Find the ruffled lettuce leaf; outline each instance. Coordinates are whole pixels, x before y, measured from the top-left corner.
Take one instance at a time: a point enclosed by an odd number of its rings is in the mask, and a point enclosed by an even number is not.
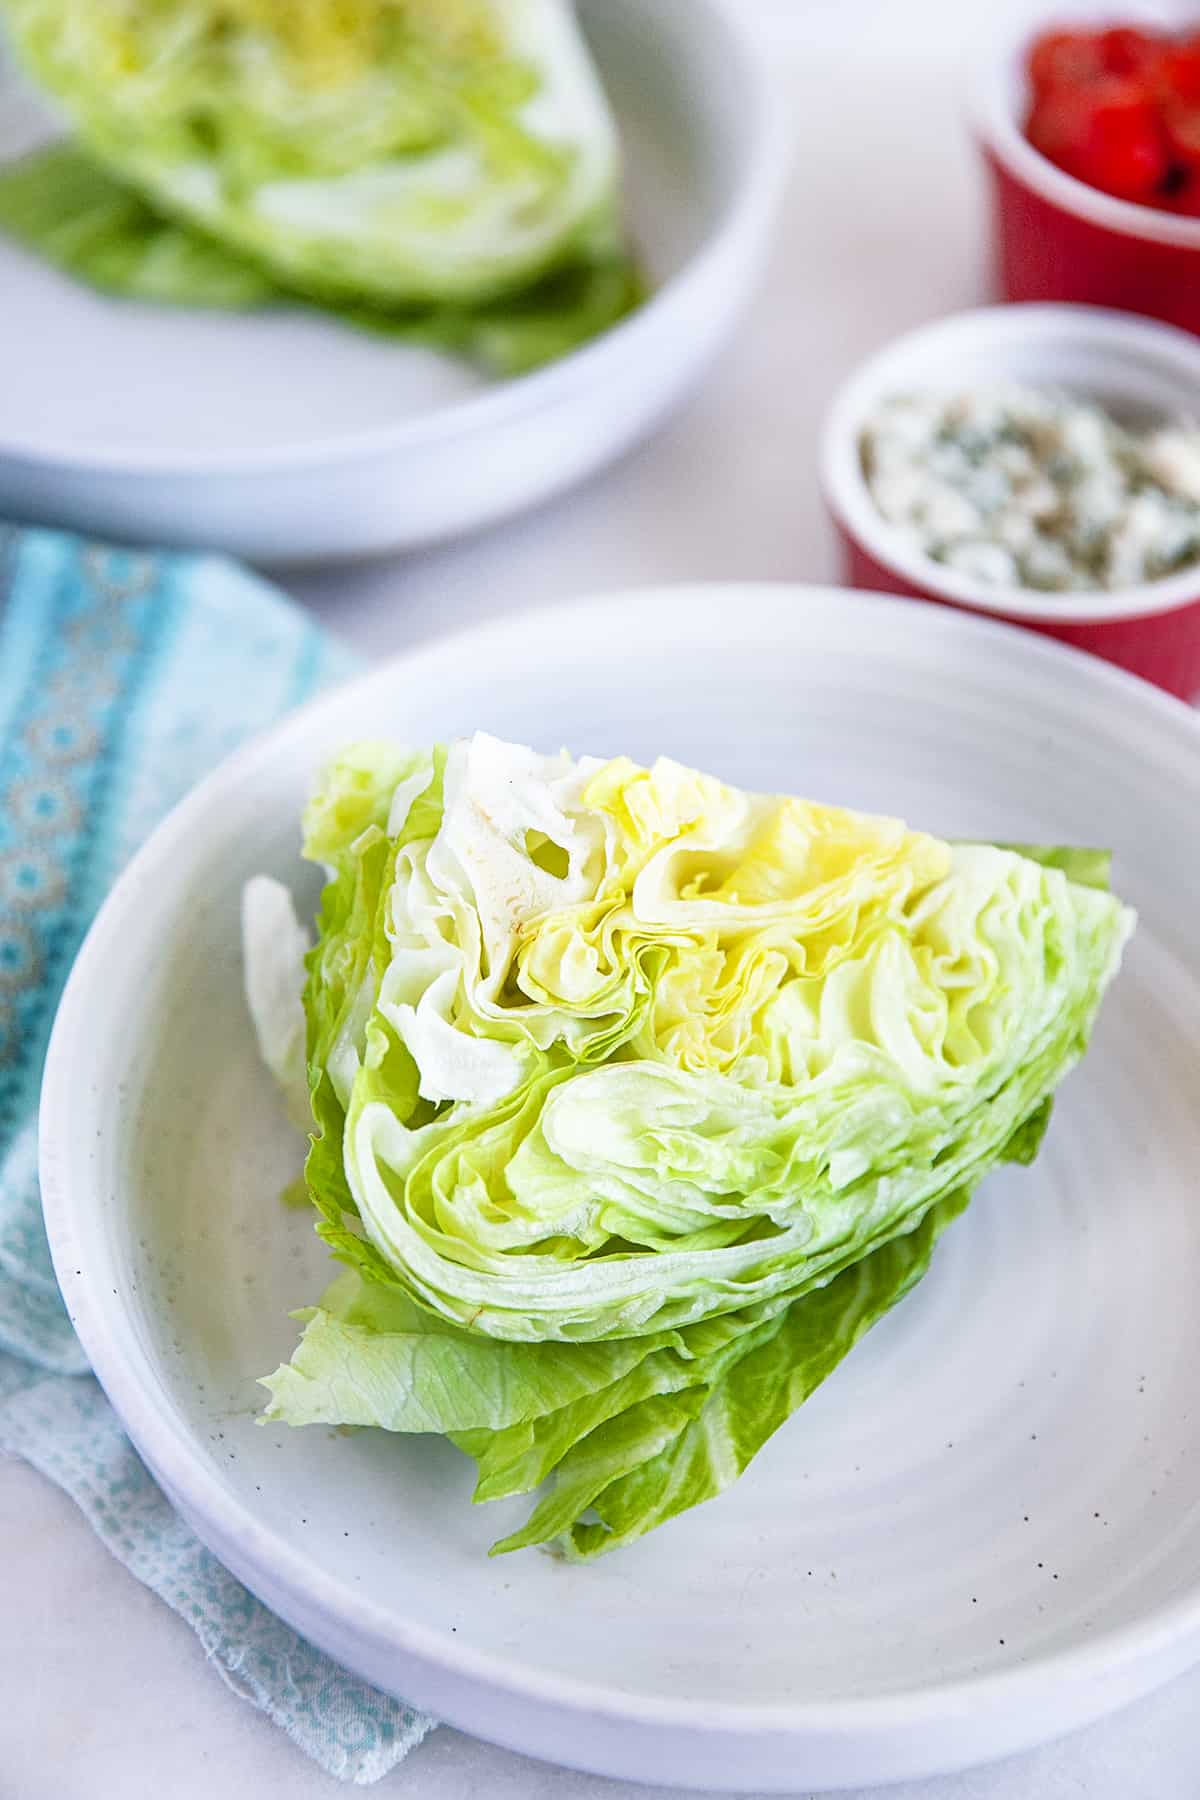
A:
[[[254,261],[195,228],[166,217],[71,144],[62,143],[0,168],[0,232],[81,282],[120,299],[229,311],[298,304],[297,298]],[[515,377],[569,353],[629,315],[644,298],[645,286],[631,257],[619,254],[559,269],[520,293],[476,305],[439,304],[391,312],[362,305],[325,307],[326,316],[373,335],[461,356],[499,377]]]
[[[1134,918],[1105,888],[1106,862],[1092,853],[948,844],[892,820],[730,787],[678,764],[547,757],[481,735],[422,756],[365,744],[333,763],[306,814],[307,851],[331,872],[307,969],[308,1071],[316,1129],[306,1174],[323,1235],[375,1301],[427,1321],[418,1354],[440,1377],[415,1376],[407,1325],[393,1334],[327,1306],[311,1319],[292,1371],[271,1377],[275,1415],[416,1428],[408,1391],[439,1392],[439,1428],[479,1460],[482,1499],[556,1483],[518,1543],[550,1541],[584,1557],[615,1546],[732,1480],[755,1449],[924,1269],[936,1235],[993,1165],[1036,1155],[1056,1088],[1082,1052]]]
[[[1044,867],[1060,870],[1074,885],[1094,888],[1105,893],[1110,889],[1112,856],[1110,851],[1083,847],[1061,846],[1040,846],[1025,844],[1000,845]]]
[[[359,989],[336,1159],[364,1231],[362,1265],[452,1321],[501,1337],[575,1340],[667,1329],[822,1282],[984,1171],[1077,1059],[1130,924],[1127,912],[1108,895],[1007,850],[944,844],[896,824],[788,799],[747,795],[668,763],[649,771],[542,757],[479,737],[448,752],[437,833],[398,842],[387,882],[387,922]],[[350,849],[339,894],[387,860],[385,845],[363,834]],[[322,942],[365,948],[365,925],[351,914],[322,924]]]

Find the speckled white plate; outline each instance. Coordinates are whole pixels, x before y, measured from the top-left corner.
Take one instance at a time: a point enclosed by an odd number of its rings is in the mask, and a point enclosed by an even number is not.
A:
[[[529,1752],[612,1774],[725,1788],[790,1791],[931,1772],[1023,1747],[1127,1700],[1200,1655],[1200,1418],[1195,1377],[1200,1244],[1200,725],[1185,708],[1099,663],[948,610],[816,589],[719,588],[631,595],[505,622],[394,662],[305,711],[225,765],[162,827],[117,887],[87,942],[64,999],[46,1072],[42,1183],[57,1269],[86,1348],[140,1451],[203,1538],[251,1587],[311,1638],[375,1681],[473,1732]],[[939,1248],[931,1274],[782,1431],[732,1492],[593,1567],[569,1568],[535,1552],[489,1562],[485,1550],[519,1510],[470,1508],[470,1465],[444,1442],[256,1427],[256,1379],[292,1347],[288,1309],[315,1297],[327,1272],[308,1220],[276,1203],[300,1155],[256,1057],[239,990],[238,899],[243,878],[265,868],[315,894],[296,857],[297,818],[311,768],[340,739],[387,730],[417,741],[476,728],[583,751],[673,754],[742,781],[898,812],[945,834],[1112,845],[1119,890],[1141,910],[1141,924],[1087,1060],[1066,1086],[1038,1165],[996,1173]]]

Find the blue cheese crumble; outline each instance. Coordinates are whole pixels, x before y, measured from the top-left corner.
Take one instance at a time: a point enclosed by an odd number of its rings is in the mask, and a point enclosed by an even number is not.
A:
[[[1200,426],[1184,422],[1141,431],[1122,425],[1101,407],[1060,393],[1016,387],[900,395],[883,402],[859,436],[863,473],[877,510],[918,552],[956,572],[989,586],[1047,591],[1116,590],[1159,579],[1200,560]]]

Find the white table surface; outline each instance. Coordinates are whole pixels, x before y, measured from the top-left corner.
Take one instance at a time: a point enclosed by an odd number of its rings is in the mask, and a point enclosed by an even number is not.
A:
[[[696,578],[824,579],[834,571],[812,470],[817,423],[834,385],[868,349],[912,324],[985,296],[981,202],[960,116],[961,41],[986,11],[979,0],[756,0],[791,102],[798,144],[794,178],[766,286],[739,340],[701,394],[656,441],[583,491],[471,543],[410,559],[290,578],[291,590],[367,656],[380,656],[506,610],[611,587]],[[0,1462],[0,1542],[5,1552],[0,1619],[0,1800],[242,1800],[314,1800],[343,1792],[207,1669],[194,1635],[106,1554],[68,1500],[22,1464]],[[886,1790],[900,1800],[1195,1800],[1200,1793],[1200,1669],[1106,1722],[1034,1753],[981,1771]],[[648,1790],[548,1768],[441,1728],[375,1791],[402,1800],[672,1800],[666,1790]]]

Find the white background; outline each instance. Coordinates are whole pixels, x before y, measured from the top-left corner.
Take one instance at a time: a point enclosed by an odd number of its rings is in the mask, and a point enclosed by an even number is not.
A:
[[[986,294],[983,201],[961,117],[963,45],[998,8],[988,0],[746,0],[771,37],[796,132],[795,172],[768,280],[739,340],[702,393],[654,443],[578,494],[476,542],[413,559],[292,577],[287,585],[367,656],[379,656],[504,610],[611,587],[692,578],[822,579],[834,572],[813,474],[815,432],[832,388],[869,349],[915,322],[980,301]],[[277,1730],[223,1688],[189,1630],[106,1555],[69,1502],[21,1464],[0,1464],[0,1528],[5,1587],[0,1612],[0,1800],[242,1800],[326,1800],[345,1789],[310,1765]],[[887,1790],[897,1800],[1192,1800],[1200,1793],[1200,1670],[1100,1726],[1029,1756],[971,1774]],[[440,1729],[375,1791],[402,1800],[676,1800],[675,1796],[553,1770]]]

